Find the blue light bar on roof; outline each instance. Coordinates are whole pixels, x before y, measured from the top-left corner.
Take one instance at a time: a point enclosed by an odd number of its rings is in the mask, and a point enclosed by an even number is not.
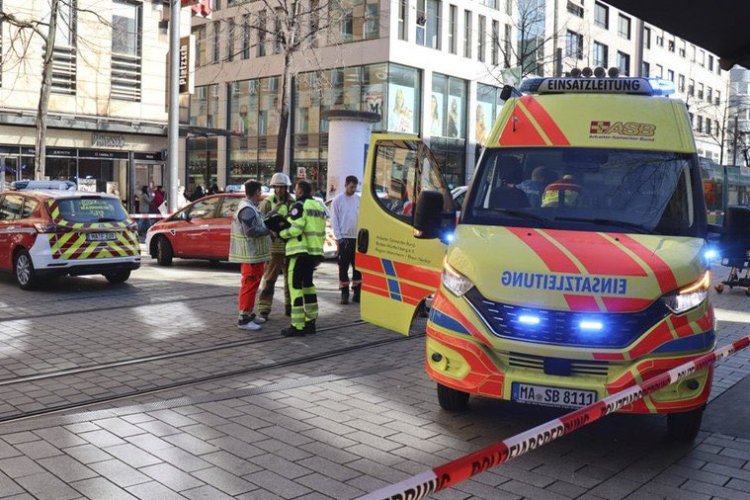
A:
[[[533,78],[522,81],[520,91],[526,93],[546,94],[553,93],[585,93],[608,94],[631,94],[653,96],[667,96],[673,94],[675,90],[674,83],[668,80],[639,78]]]

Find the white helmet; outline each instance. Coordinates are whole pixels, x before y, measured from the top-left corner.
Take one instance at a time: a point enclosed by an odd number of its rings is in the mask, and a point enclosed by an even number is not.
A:
[[[291,185],[291,181],[289,177],[285,174],[281,172],[275,172],[271,178],[270,183],[271,187],[279,186],[283,186],[290,187]]]

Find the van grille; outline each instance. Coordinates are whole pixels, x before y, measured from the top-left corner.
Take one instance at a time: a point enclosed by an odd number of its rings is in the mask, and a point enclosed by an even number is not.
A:
[[[608,373],[609,362],[577,360],[556,360],[562,361],[569,365],[570,375],[576,375],[599,376],[606,377]],[[516,353],[512,352],[508,354],[508,365],[511,367],[529,369],[544,372],[544,362],[545,358],[538,356]]]
[[[478,314],[482,317],[495,336],[514,340],[574,347],[597,348],[622,348],[631,344],[646,331],[668,315],[669,311],[660,299],[642,311],[631,313],[586,313],[533,308],[495,302],[484,298],[477,289],[473,288],[465,296]],[[602,322],[602,330],[594,332],[581,330],[579,325],[582,320],[594,320]],[[522,324],[518,318],[523,315],[533,315],[539,318],[539,324],[531,326]]]

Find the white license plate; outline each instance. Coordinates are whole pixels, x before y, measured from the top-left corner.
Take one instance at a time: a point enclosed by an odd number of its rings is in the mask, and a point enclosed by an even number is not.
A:
[[[87,241],[110,241],[116,239],[116,233],[112,232],[108,232],[104,233],[87,233]]]
[[[596,391],[579,390],[527,384],[513,382],[512,387],[511,400],[518,402],[532,404],[572,408],[577,408],[594,403],[597,399],[597,395]]]

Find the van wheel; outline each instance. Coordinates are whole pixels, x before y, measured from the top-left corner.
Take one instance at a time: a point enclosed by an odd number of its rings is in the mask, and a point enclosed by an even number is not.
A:
[[[700,408],[694,410],[678,413],[672,413],[667,415],[667,421],[668,435],[671,440],[675,441],[688,443],[693,441],[699,432],[701,425],[704,408]]]
[[[20,288],[24,290],[29,290],[33,289],[37,286],[38,281],[30,254],[25,250],[20,250],[15,254],[14,261],[14,276]]]
[[[170,266],[172,263],[173,255],[173,251],[172,247],[170,243],[166,238],[162,236],[157,241],[157,245],[156,258],[159,265],[164,266]]]
[[[437,388],[438,401],[442,409],[449,411],[465,411],[468,407],[469,394],[464,392],[453,389],[438,383]]]
[[[112,284],[118,284],[126,282],[129,278],[132,270],[125,270],[123,271],[108,273],[104,274],[104,277]]]

